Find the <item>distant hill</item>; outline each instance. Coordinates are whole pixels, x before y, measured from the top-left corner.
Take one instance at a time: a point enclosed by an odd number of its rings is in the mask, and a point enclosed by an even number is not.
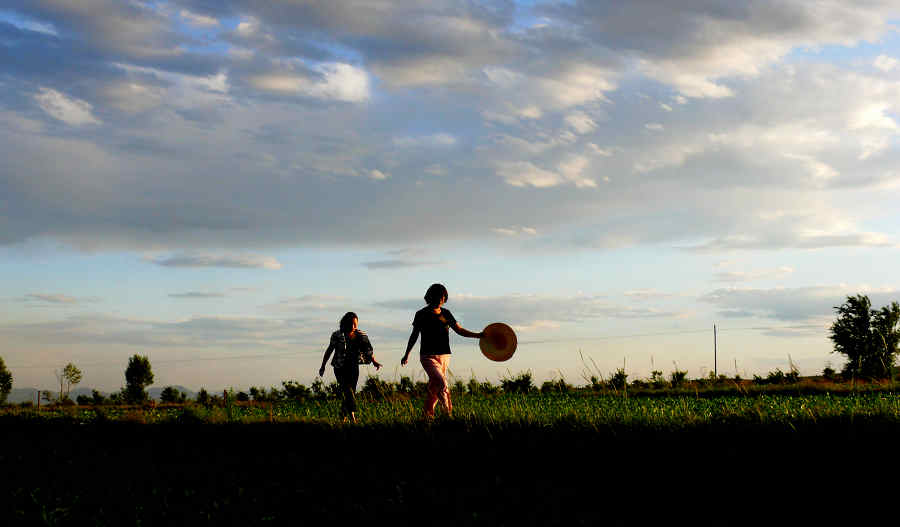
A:
[[[11,404],[16,404],[29,401],[33,402],[36,400],[38,388],[14,388],[10,393],[8,397],[7,402]],[[93,389],[86,387],[79,387],[71,390],[69,395],[72,400],[76,400],[79,395],[91,396]],[[152,400],[159,401],[161,393],[165,386],[160,387],[151,387],[147,390]],[[179,385],[172,386],[186,394],[188,399],[194,399],[196,396],[196,392]],[[104,396],[108,396],[110,392],[99,390]],[[51,390],[55,398],[57,391]]]

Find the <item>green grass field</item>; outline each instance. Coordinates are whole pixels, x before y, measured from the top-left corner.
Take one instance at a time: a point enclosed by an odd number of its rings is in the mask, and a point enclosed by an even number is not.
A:
[[[394,525],[639,525],[651,523],[709,525],[798,523],[820,518],[828,524],[845,514],[855,521],[880,508],[852,505],[866,503],[900,471],[893,448],[900,436],[900,399],[889,385],[829,389],[804,387],[619,392],[582,389],[554,392],[454,394],[454,416],[425,422],[421,417],[422,398],[395,393],[359,397],[359,424],[343,421],[337,400],[328,397],[276,403],[223,401],[208,405],[3,407],[0,411],[0,516],[6,525],[245,525],[387,523]],[[802,502],[801,494],[815,490],[820,501]],[[761,510],[759,517],[742,513]]]
[[[784,394],[774,393],[709,395],[681,395],[647,397],[597,394],[585,391],[575,391],[568,393],[543,393],[480,395],[457,395],[454,399],[454,414],[450,420],[469,426],[500,428],[511,426],[547,427],[558,426],[616,430],[639,429],[669,431],[728,424],[752,424],[790,427],[800,424],[813,424],[822,419],[852,422],[859,419],[873,419],[888,423],[900,423],[900,397],[889,391],[830,394]],[[0,411],[0,419],[18,421],[61,421],[81,423],[120,421],[154,424],[177,423],[317,423],[328,426],[350,426],[341,419],[338,400],[311,398],[303,402],[253,403],[226,402],[220,405],[163,405],[84,407],[46,407],[41,409],[9,407]],[[422,398],[393,395],[382,398],[359,397],[359,426],[417,427],[422,425]]]

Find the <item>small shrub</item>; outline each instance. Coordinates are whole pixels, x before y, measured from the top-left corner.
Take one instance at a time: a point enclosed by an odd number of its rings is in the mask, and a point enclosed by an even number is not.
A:
[[[650,384],[655,389],[660,389],[665,388],[667,384],[663,375],[662,371],[656,370],[651,371]]]
[[[561,378],[561,379],[554,381],[549,380],[542,383],[540,390],[541,393],[567,393],[572,390],[572,386],[565,382],[565,380]]]
[[[286,399],[302,402],[311,397],[312,391],[304,385],[296,381],[291,380],[287,381],[282,381],[283,388],[282,393]]]
[[[410,377],[406,376],[402,376],[399,382],[396,387],[397,393],[408,395],[414,395],[416,390],[415,384]]]
[[[768,373],[766,380],[766,384],[784,384],[786,381],[786,377],[783,371],[777,368],[777,369]]]
[[[311,391],[313,395],[316,399],[322,399],[327,398],[327,394],[325,385],[321,378],[316,378],[311,385]],[[251,396],[253,391],[253,388],[251,388]],[[253,400],[256,400],[255,396]]]
[[[677,388],[683,386],[686,380],[687,375],[687,371],[683,371],[676,369],[670,375],[670,383],[673,388]]]
[[[376,376],[369,375],[359,393],[374,399],[381,399],[393,393],[393,385],[389,382],[383,380]]]
[[[520,373],[516,378],[506,378],[502,379],[501,384],[502,390],[507,393],[527,393],[535,389],[533,384],[531,371]]]
[[[628,375],[623,368],[619,368],[610,378],[609,383],[613,388],[618,389],[624,389],[627,383],[627,379]]]
[[[837,380],[837,372],[829,365],[823,369],[822,377],[826,380],[833,382]]]

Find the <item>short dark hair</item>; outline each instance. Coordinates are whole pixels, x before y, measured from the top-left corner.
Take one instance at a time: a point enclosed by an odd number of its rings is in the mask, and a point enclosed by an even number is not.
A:
[[[350,332],[352,328],[352,323],[354,319],[358,319],[358,316],[353,312],[348,312],[342,316],[339,323],[339,328],[341,332],[346,334]]]
[[[430,286],[427,290],[424,297],[425,301],[430,305],[437,304],[442,299],[446,302],[449,298],[447,289],[443,284],[435,283]]]

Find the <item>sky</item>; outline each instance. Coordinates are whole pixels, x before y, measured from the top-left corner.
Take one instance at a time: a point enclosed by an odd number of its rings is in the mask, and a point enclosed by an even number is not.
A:
[[[449,288],[448,309],[471,331],[500,320],[516,329],[520,347],[509,362],[494,363],[481,356],[475,340],[452,336],[452,378],[492,380],[530,370],[538,381],[561,378],[577,385],[624,367],[632,379],[681,368],[694,377],[717,372],[748,377],[794,366],[804,375],[843,364],[827,337],[835,308],[849,295],[868,294],[876,308],[899,299],[900,81],[900,5],[895,1],[536,1],[476,0],[242,1],[0,0],[0,355],[14,375],[14,387],[52,388],[55,372],[71,361],[84,371],[82,385],[109,391],[122,387],[128,356],[148,355],[157,386],[182,385],[192,389],[280,385],[283,379],[311,383],[340,316],[354,310],[372,341],[385,379],[425,378],[417,363],[399,367],[414,314],[431,282]]]

